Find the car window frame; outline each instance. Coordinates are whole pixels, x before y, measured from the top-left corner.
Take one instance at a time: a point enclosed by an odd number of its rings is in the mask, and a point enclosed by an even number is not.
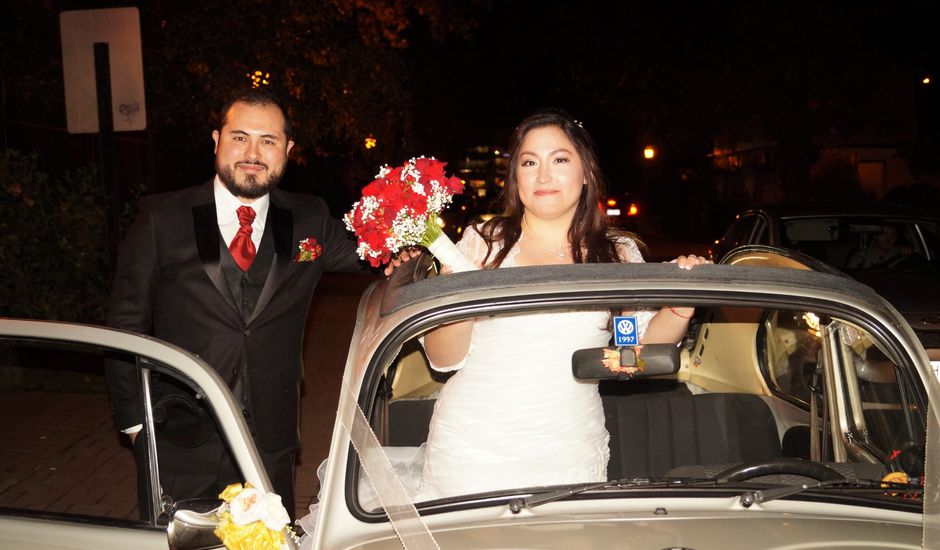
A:
[[[383,337],[362,366],[363,379],[355,399],[370,423],[374,421],[384,372],[392,365],[405,342],[438,325],[489,314],[532,311],[541,309],[610,304],[615,302],[639,307],[668,301],[693,304],[703,307],[732,303],[736,307],[758,306],[764,309],[775,300],[760,292],[743,291],[733,296],[712,297],[724,293],[684,289],[655,290],[589,289],[562,293],[531,294],[527,296],[512,296],[493,298],[488,300],[460,299],[449,305],[423,308],[418,303],[419,311],[400,321]],[[344,480],[346,505],[352,516],[362,522],[377,523],[388,521],[384,511],[372,512],[363,509],[358,497],[358,483],[361,478],[361,467],[355,450],[350,442],[347,451]],[[874,321],[868,318],[866,313],[831,299],[805,296],[801,298],[806,308],[859,321],[861,326],[871,326]],[[454,502],[421,503],[418,507],[422,515],[494,505],[511,497],[505,496],[484,498],[458,499]],[[787,309],[795,307],[794,302],[786,302]],[[776,294],[776,300],[787,299],[781,294]]]
[[[133,368],[141,372],[139,365],[144,359],[150,372],[155,371],[172,376],[203,396],[222,436],[232,450],[233,459],[246,481],[265,491],[273,490],[257,449],[254,444],[244,417],[240,414],[230,390],[218,374],[196,356],[178,347],[151,337],[106,327],[49,321],[0,318],[0,338],[60,345],[88,347],[136,358]],[[166,524],[156,520],[156,509],[147,522],[73,515],[32,513],[28,510],[14,511],[5,508],[0,514],[0,520],[8,517],[12,519],[24,517],[41,521],[49,521],[79,527],[91,524],[124,529],[151,531],[165,542],[170,534]],[[184,501],[175,502],[171,512],[187,509]],[[143,428],[153,430],[151,409]],[[149,399],[141,399],[141,403],[150,403]],[[207,382],[202,385],[198,379],[203,379]],[[195,378],[186,372],[191,370]],[[150,487],[151,498],[155,495]]]
[[[770,245],[774,245],[774,235],[773,226],[768,216],[762,212],[755,213],[757,219],[748,239],[748,244]]]
[[[127,519],[70,512],[56,512],[23,508],[0,507],[0,516],[33,518],[38,520],[64,522],[72,524],[92,524],[114,528],[130,529],[153,528],[161,528],[155,523],[153,515],[145,519]],[[27,336],[0,334],[0,342],[11,342],[41,349],[55,349],[65,351],[75,351],[85,353],[100,354],[102,358],[102,377],[104,373],[104,363],[107,356],[119,353],[128,359],[132,357],[136,360],[140,357],[132,352],[94,343],[89,343],[81,341],[71,341],[35,336]]]
[[[905,421],[911,422],[912,409],[917,411],[916,425],[926,427],[927,417],[926,409],[927,403],[926,389],[915,374],[916,368],[907,354],[901,352],[897,342],[889,335],[872,330],[873,324],[870,319],[843,313],[837,310],[824,311],[812,311],[824,321],[820,326],[822,343],[818,364],[822,369],[822,376],[825,386],[823,394],[830,422],[838,425],[838,429],[832,429],[830,435],[833,457],[837,461],[846,461],[850,450],[886,464],[886,459],[864,442],[864,438],[859,432],[859,425],[865,426],[864,416],[853,364],[849,364],[841,337],[844,326],[866,333],[895,365],[904,386],[903,391],[912,406],[905,407]],[[767,364],[767,336],[766,322],[771,310],[764,313],[756,338],[760,372],[769,391],[775,396],[793,404],[808,412],[811,404],[779,390]],[[909,358],[899,362],[898,358]],[[926,437],[925,428],[922,436]]]
[[[833,341],[839,344],[835,354],[840,362],[841,385],[845,392],[846,405],[840,413],[843,417],[842,424],[845,428],[841,435],[842,443],[847,451],[851,449],[855,452],[888,463],[891,457],[887,454],[893,449],[882,449],[870,441],[870,430],[865,414],[864,401],[861,394],[860,382],[855,370],[855,363],[851,360],[851,346],[847,345],[845,335],[850,331],[860,329],[852,324],[844,321],[834,321],[828,329],[835,332]],[[911,441],[925,441],[927,436],[926,429],[927,418],[924,392],[913,391],[918,387],[911,375],[911,365],[897,362],[893,357],[887,356],[895,365],[895,382],[898,388],[900,410],[904,423],[910,432]],[[871,346],[882,348],[876,339]]]
[[[756,225],[759,221],[759,212],[746,211],[738,216],[729,226],[719,241],[719,243],[716,247],[715,261],[718,261],[730,251],[740,246],[751,244],[752,238]]]

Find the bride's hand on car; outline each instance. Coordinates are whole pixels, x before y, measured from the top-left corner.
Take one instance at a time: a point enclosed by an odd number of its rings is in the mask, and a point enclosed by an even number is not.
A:
[[[692,269],[695,265],[713,264],[714,262],[702,256],[698,256],[693,254],[681,255],[669,263],[678,263],[679,268],[688,270]]]

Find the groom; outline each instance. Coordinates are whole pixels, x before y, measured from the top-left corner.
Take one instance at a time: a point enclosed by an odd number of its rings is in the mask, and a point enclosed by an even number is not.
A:
[[[291,127],[281,102],[269,92],[260,87],[237,95],[222,109],[219,129],[214,130],[216,177],[202,185],[145,199],[121,246],[107,316],[108,326],[156,336],[197,354],[219,373],[241,406],[275,490],[293,518],[294,506],[293,488],[295,459],[299,444],[298,413],[304,327],[312,295],[322,273],[329,271],[363,271],[353,240],[340,221],[330,217],[326,204],[319,198],[277,190],[293,143]],[[215,498],[226,484],[243,480],[204,404],[189,389],[157,375],[151,384],[162,489],[175,500],[199,497]],[[142,422],[137,373],[127,366],[108,369],[108,383],[118,427],[131,438],[138,460],[138,491],[142,514],[148,512],[145,437],[138,437]]]

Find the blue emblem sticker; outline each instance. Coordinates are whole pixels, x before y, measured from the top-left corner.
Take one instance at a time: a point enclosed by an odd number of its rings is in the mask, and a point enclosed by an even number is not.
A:
[[[614,332],[614,345],[619,346],[634,346],[638,344],[637,327],[636,317],[632,316],[615,316],[613,320]]]

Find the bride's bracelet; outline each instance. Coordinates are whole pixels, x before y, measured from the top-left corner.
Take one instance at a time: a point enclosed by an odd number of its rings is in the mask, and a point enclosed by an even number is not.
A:
[[[683,319],[690,319],[694,314],[694,307],[689,315],[683,315],[677,311],[678,310],[674,307],[669,307],[668,309],[675,315]]]

